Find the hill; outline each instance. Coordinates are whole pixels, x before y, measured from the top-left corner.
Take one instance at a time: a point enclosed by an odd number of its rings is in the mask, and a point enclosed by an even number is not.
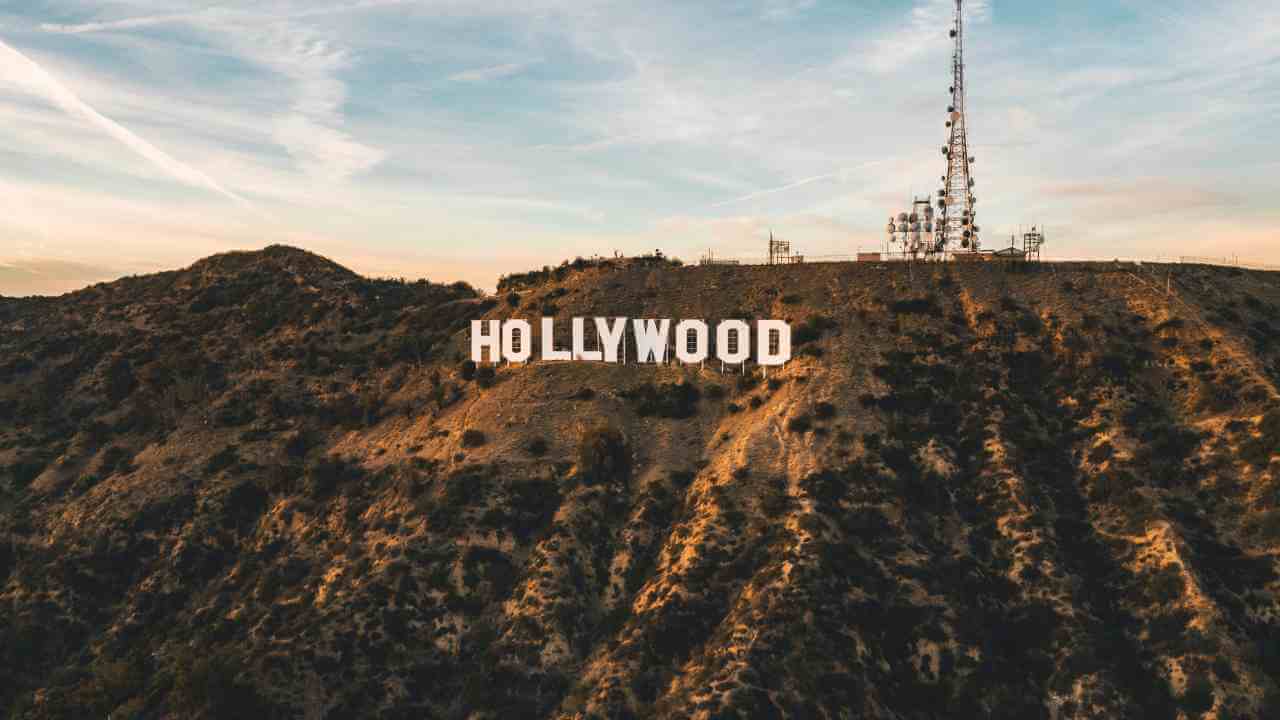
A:
[[[309,252],[276,247],[212,257],[184,270],[102,284],[63,297],[0,301],[0,678],[0,705],[16,717],[586,718],[1270,717],[1280,711],[1280,397],[1280,275],[1221,268],[1118,265],[680,267],[662,260],[577,263],[504,279],[497,297],[459,286],[366,279]],[[464,360],[470,319],[543,316],[782,317],[794,323],[797,359],[766,378],[714,366],[553,364],[478,369]]]

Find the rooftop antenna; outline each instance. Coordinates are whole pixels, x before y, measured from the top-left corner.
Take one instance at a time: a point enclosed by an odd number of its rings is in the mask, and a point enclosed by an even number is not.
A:
[[[947,160],[947,170],[942,179],[943,187],[939,192],[938,205],[940,216],[934,240],[936,252],[966,253],[977,251],[980,247],[974,207],[976,200],[973,194],[974,180],[970,170],[976,159],[969,155],[965,102],[963,0],[955,0],[955,19],[950,34],[954,40],[953,63],[953,84],[950,89],[952,97],[948,110],[949,116],[946,125],[949,130],[949,141],[941,150]]]

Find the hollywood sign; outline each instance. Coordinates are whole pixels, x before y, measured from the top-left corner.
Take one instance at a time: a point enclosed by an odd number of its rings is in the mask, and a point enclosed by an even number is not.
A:
[[[589,350],[586,318],[571,318],[571,347],[556,347],[556,318],[541,318],[539,334],[539,359],[543,361],[591,361],[611,363],[626,363],[629,356],[628,339],[634,350],[634,358],[641,363],[663,363],[667,361],[669,348],[674,347],[674,358],[685,364],[700,364],[713,356],[725,364],[739,364],[752,360],[762,366],[781,366],[791,359],[791,329],[787,322],[780,320],[756,320],[754,326],[743,320],[725,320],[716,324],[713,344],[711,327],[704,320],[681,320],[674,325],[674,343],[671,319],[638,319],[593,317],[594,347]],[[523,319],[471,321],[471,360],[477,363],[505,361],[524,364],[532,359],[535,344],[531,324]],[[632,330],[630,339],[626,331],[629,324]]]

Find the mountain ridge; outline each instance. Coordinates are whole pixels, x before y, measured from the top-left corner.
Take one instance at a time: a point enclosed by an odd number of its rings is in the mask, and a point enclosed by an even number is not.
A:
[[[1278,706],[1277,552],[1280,547],[1278,276],[1201,265],[1159,269],[1115,263],[1009,266],[825,264],[773,267],[678,267],[664,260],[580,262],[505,279],[496,297],[461,286],[365,279],[306,251],[278,247],[212,257],[181,271],[121,280],[56,298],[8,299],[0,306],[0,602],[4,602],[2,673],[17,680],[0,698],[15,716],[358,717],[1264,717]],[[795,360],[767,377],[706,367],[548,363],[480,369],[465,361],[470,320],[544,316],[785,317],[796,330]]]

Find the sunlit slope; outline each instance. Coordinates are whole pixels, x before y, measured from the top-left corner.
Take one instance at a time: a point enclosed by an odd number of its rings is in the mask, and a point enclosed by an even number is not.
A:
[[[366,280],[301,250],[278,249],[212,258],[186,270],[108,284],[56,299],[0,302],[0,509],[3,642],[0,697],[19,717],[150,716],[375,717],[1265,717],[1275,712],[1280,649],[1276,612],[1280,511],[1277,479],[1280,276],[1219,268],[1094,264],[1033,267],[836,265],[684,268],[662,263],[581,264],[510,280],[491,298],[462,287]],[[709,361],[703,367],[546,363],[478,370],[464,363],[470,319],[555,317],[786,318],[796,331],[796,359],[767,378]]]

